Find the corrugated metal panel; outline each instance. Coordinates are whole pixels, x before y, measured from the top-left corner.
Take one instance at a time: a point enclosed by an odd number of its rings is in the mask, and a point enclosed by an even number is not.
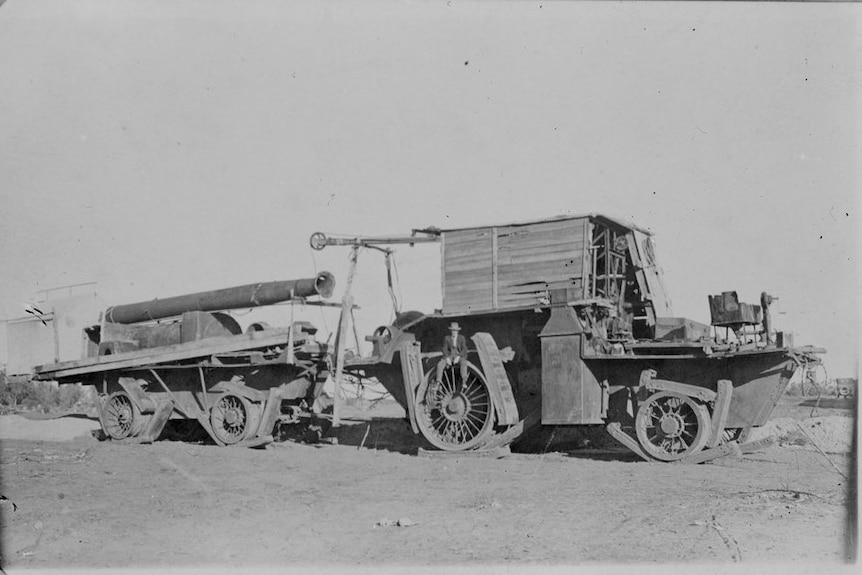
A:
[[[567,290],[567,297],[581,297],[584,253],[584,230],[588,219],[567,218],[522,225],[455,230],[443,233],[443,310],[445,314],[468,313],[472,311],[504,310],[540,305],[540,300],[551,290]]]

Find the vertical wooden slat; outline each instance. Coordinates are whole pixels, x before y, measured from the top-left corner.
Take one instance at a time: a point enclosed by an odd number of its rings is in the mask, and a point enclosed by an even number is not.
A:
[[[441,282],[441,306],[445,307],[446,297],[446,251],[445,247],[447,234],[441,234],[440,249]]]
[[[588,220],[584,223],[583,241],[584,243],[582,269],[582,300],[590,297],[588,290],[588,286],[592,280],[589,273],[590,265],[592,258],[591,242],[592,230],[592,222]]]
[[[498,246],[497,227],[491,228],[492,240],[492,309],[496,310],[498,307]]]

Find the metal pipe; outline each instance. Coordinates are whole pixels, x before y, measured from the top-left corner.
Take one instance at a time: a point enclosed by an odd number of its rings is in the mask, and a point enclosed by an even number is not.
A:
[[[436,235],[432,236],[387,236],[381,237],[363,236],[339,238],[330,237],[321,232],[316,232],[310,236],[309,242],[311,247],[316,250],[321,250],[328,246],[332,246],[373,247],[377,244],[408,244],[412,245],[418,243],[440,242],[440,237]]]
[[[331,297],[336,281],[330,272],[322,272],[313,278],[259,283],[223,289],[110,307],[105,312],[105,321],[115,323],[128,324],[177,316],[190,311],[213,311],[246,308],[270,305],[290,300],[294,297],[302,298],[318,295],[324,298]]]

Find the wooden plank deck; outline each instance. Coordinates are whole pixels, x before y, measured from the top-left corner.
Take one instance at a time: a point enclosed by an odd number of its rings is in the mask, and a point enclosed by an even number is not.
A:
[[[146,349],[125,353],[87,358],[79,360],[36,366],[34,372],[38,379],[62,378],[132,368],[159,363],[165,363],[206,357],[219,354],[288,344],[289,328],[280,328],[232,336],[206,339],[163,347]]]

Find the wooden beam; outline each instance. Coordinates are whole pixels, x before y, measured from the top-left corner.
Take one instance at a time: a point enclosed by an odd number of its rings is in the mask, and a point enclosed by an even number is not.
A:
[[[744,443],[740,445],[741,452],[744,454],[749,454],[770,447],[776,442],[776,438],[774,435],[770,435],[761,439]]]
[[[333,439],[337,439],[337,429],[340,425],[341,399],[341,386],[343,381],[344,365],[345,343],[350,315],[349,311],[352,307],[353,299],[351,292],[352,284],[356,270],[359,246],[354,245],[349,256],[349,271],[344,293],[342,299],[342,311],[340,316],[336,355],[336,369],[332,426],[336,430],[331,432]]]
[[[683,457],[683,458],[674,463],[685,464],[697,464],[702,463],[726,456],[741,456],[741,451],[737,441],[732,441],[711,449],[706,449],[690,456]]]
[[[611,422],[606,427],[606,429],[611,436],[644,460],[650,462],[655,461],[645,453],[637,441],[632,438],[622,430],[619,422]]]
[[[524,433],[540,424],[541,420],[541,410],[538,408],[529,413],[525,418],[502,433],[492,437],[479,448],[483,450],[490,449],[495,449],[499,447],[507,446],[518,438]]]

